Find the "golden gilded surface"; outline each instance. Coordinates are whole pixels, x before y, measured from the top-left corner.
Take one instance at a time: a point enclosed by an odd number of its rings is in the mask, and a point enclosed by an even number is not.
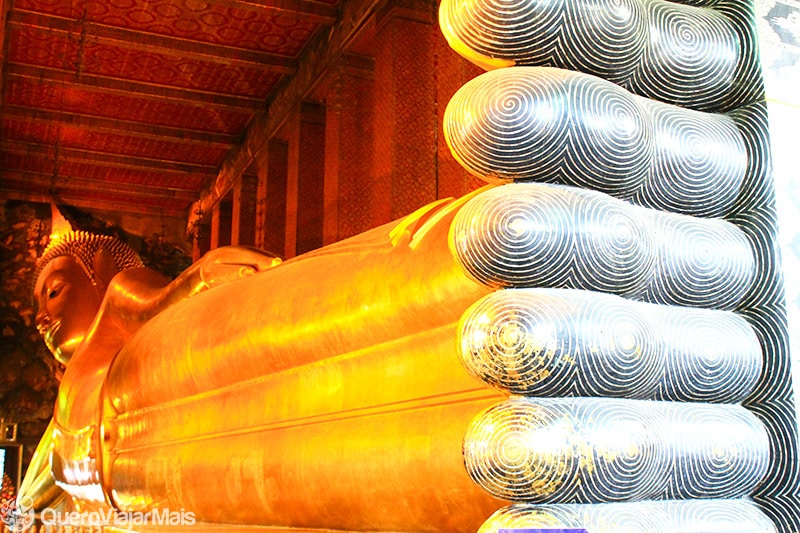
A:
[[[61,488],[79,510],[115,508],[124,513],[164,509],[188,511],[202,523],[275,526],[300,530],[473,531],[500,506],[517,502],[490,517],[481,530],[506,524],[599,527],[622,515],[609,532],[641,522],[641,531],[707,530],[702,517],[714,516],[713,530],[772,531],[769,518],[736,500],[751,495],[770,469],[770,435],[760,420],[741,406],[699,402],[740,402],[754,391],[762,369],[761,345],[752,326],[732,314],[758,289],[760,251],[738,218],[744,177],[762,175],[748,166],[750,112],[725,117],[704,112],[734,108],[760,89],[757,85],[730,86],[730,80],[757,78],[753,69],[731,77],[738,39],[722,13],[671,5],[628,20],[636,45],[612,51],[624,65],[608,62],[607,38],[587,56],[584,45],[598,28],[583,5],[530,3],[521,12],[506,2],[442,2],[440,23],[453,49],[486,69],[530,64],[483,74],[461,89],[445,112],[445,136],[456,159],[479,177],[508,184],[426,206],[402,220],[284,263],[257,251],[236,247],[215,249],[174,281],[121,261],[121,249],[87,237],[94,247],[50,254],[37,271],[37,326],[56,357],[68,364],[50,429],[26,478],[23,494],[39,506],[55,504]],[[697,36],[715,35],[701,59],[705,80],[661,74],[676,57],[649,30],[668,18],[692,13]],[[611,79],[540,68],[537,47],[558,45],[565,66]],[[547,314],[540,289],[549,290],[556,305]],[[504,302],[471,316],[475,302]],[[602,292],[648,303],[614,303]],[[650,102],[641,96],[686,106],[703,112]],[[708,150],[693,150],[672,142],[683,139]],[[529,396],[501,401],[508,393]]]
[[[104,246],[95,249],[91,269],[76,268],[80,255],[52,257],[39,276],[37,322],[57,352],[70,353],[51,428],[27,477],[24,494],[40,506],[51,505],[60,487],[80,511],[115,509],[125,513],[188,511],[198,522],[357,531],[475,531],[494,511],[510,502],[593,503],[640,499],[730,498],[747,496],[762,478],[769,461],[768,439],[762,424],[742,407],[671,401],[709,397],[693,383],[709,382],[706,360],[706,341],[728,336],[742,351],[723,349],[728,369],[720,377],[732,401],[748,395],[759,372],[760,351],[747,324],[720,310],[682,308],[672,305],[686,294],[707,305],[737,302],[750,275],[751,254],[722,254],[737,247],[742,235],[727,223],[670,214],[671,223],[696,228],[686,246],[701,246],[712,233],[711,254],[689,254],[668,246],[632,246],[630,271],[602,267],[627,248],[634,233],[611,224],[604,209],[579,209],[583,197],[609,206],[610,197],[556,185],[511,184],[481,189],[461,199],[435,202],[399,221],[282,263],[254,249],[231,247],[215,249],[172,282],[142,267],[119,268]],[[653,281],[674,270],[651,265],[706,265],[708,255],[720,263],[717,281],[701,294]],[[641,212],[637,242],[663,234]],[[509,393],[526,395],[549,380],[553,384],[540,397],[505,400]],[[634,303],[603,293],[633,291],[649,303]],[[96,313],[91,320],[77,320],[70,311]],[[489,301],[503,301],[502,310],[479,307]],[[653,333],[674,323],[675,335]],[[471,349],[493,339],[493,350]],[[557,304],[548,313],[541,295]],[[611,228],[615,231],[579,231],[575,228]],[[700,328],[687,335],[684,321]],[[712,387],[711,398],[723,397],[719,387]],[[702,320],[715,324],[709,336]],[[649,326],[643,310],[655,313]],[[83,339],[72,352],[72,338]],[[549,203],[542,198],[573,199]]]
[[[452,257],[447,240],[452,218],[467,198],[434,203],[400,221],[275,266],[272,259],[250,249],[228,248],[215,250],[171,283],[142,268],[128,268],[112,277],[80,345],[71,356],[61,387],[52,430],[40,454],[49,455],[55,481],[82,509],[113,507],[125,512],[167,509],[191,511],[199,521],[352,530],[413,531],[465,531],[477,529],[484,519],[505,503],[487,494],[470,479],[462,460],[463,437],[471,419],[504,396],[475,379],[461,366],[456,347],[458,321],[468,306],[492,290],[469,278]],[[73,287],[101,293],[101,284],[87,285],[74,268],[57,274]],[[30,483],[26,494],[47,505],[46,487]],[[47,291],[37,291],[43,323],[47,318]]]

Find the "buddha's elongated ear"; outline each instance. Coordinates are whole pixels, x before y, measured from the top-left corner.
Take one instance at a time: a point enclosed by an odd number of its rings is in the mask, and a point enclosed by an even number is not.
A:
[[[119,271],[114,260],[113,254],[104,246],[100,246],[93,256],[93,269],[96,284],[102,295],[104,294],[111,280]]]

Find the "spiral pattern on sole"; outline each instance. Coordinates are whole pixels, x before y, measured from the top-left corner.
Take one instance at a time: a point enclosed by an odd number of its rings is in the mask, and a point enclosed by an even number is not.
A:
[[[654,156],[654,137],[656,133],[643,100],[604,80],[583,74],[565,72],[565,77],[568,81],[569,105],[569,146],[564,157],[564,172],[568,179],[579,185],[609,193],[616,191],[618,196],[626,198],[630,196],[630,192],[646,179]],[[503,70],[502,75],[511,76],[508,70]]]
[[[483,412],[472,421],[464,439],[464,459],[468,472],[474,481],[494,496],[512,501],[546,503],[595,503],[669,498],[684,499],[703,493],[708,497],[733,498],[749,494],[765,474],[769,459],[769,444],[765,429],[753,415],[741,406],[693,404],[600,398],[512,398]]]
[[[439,4],[439,26],[450,47],[469,60],[485,69],[512,66],[526,56],[531,63],[544,64],[552,61],[557,42],[558,30],[565,16],[565,4],[560,2],[535,2],[523,0],[512,3],[502,3],[496,0],[461,2],[446,0]],[[538,32],[528,28],[538,28]]]
[[[456,258],[467,274],[479,282],[492,287],[542,287],[577,288],[633,296],[650,302],[703,307],[733,308],[749,289],[755,267],[752,250],[745,235],[732,224],[719,220],[708,220],[639,208],[596,192],[556,185],[517,183],[489,189],[474,197],[459,210],[451,226],[450,244]]]
[[[488,182],[526,181],[554,182],[594,189],[644,206],[700,216],[721,216],[730,210],[735,202],[748,169],[747,151],[740,131],[729,116],[688,110],[638,97],[609,82],[585,74],[538,67],[518,67],[485,73],[464,85],[450,101],[445,112],[444,133],[451,152],[464,168]]]
[[[474,419],[464,438],[465,464],[470,475],[480,486],[496,497],[513,501],[552,502],[583,502],[636,500],[661,491],[666,484],[668,468],[663,454],[658,453],[661,429],[649,418],[638,403],[619,404],[622,400],[514,398],[489,409]]]
[[[755,274],[755,261],[753,249],[746,235],[734,225],[719,219],[702,219],[634,207],[646,213],[653,232],[653,242],[656,248],[652,279],[641,296],[643,300],[685,306],[700,306],[727,309],[735,308],[752,285]]]
[[[459,355],[467,370],[480,380],[512,394],[532,396],[604,396],[649,399],[718,402],[740,402],[753,391],[762,367],[761,346],[754,332],[744,319],[730,312],[665,306],[636,302],[607,294],[565,289],[517,289],[496,291],[479,300],[464,313],[459,327]]]
[[[713,10],[678,4],[666,1],[648,1],[647,5],[649,38],[642,62],[625,87],[643,96],[695,109],[711,109],[725,106],[728,94],[732,92],[742,52],[739,36],[734,25],[723,15]]]
[[[669,402],[655,402],[657,408],[663,411],[663,417],[675,430],[666,432],[666,450],[673,468],[664,497],[671,499],[696,498],[733,498],[750,494],[767,472],[770,456],[770,448],[768,436],[763,425],[752,413],[737,405],[686,404]]]
[[[543,404],[534,405],[518,400],[510,400],[479,415],[471,424],[464,438],[464,455],[467,469],[472,479],[491,494],[506,499],[522,501],[533,498],[564,500],[575,500],[579,485],[573,481],[580,475],[581,457],[574,449],[579,445],[576,439],[579,421],[567,406]],[[542,450],[530,450],[537,442],[542,444]]]
[[[738,198],[748,169],[748,156],[742,133],[731,118],[725,115],[698,112],[650,101],[649,106],[654,130],[659,141],[656,145],[656,154],[647,178],[631,199],[633,203],[662,210],[704,217],[720,217],[730,211]]]
[[[654,396],[665,367],[664,350],[659,341],[658,330],[631,304],[619,297],[580,291],[548,289],[520,289],[493,292],[474,304],[462,317],[459,337],[460,355],[466,368],[479,379],[512,394],[539,396],[616,396],[635,398],[650,398]]]
[[[731,312],[668,306],[653,306],[651,316],[665,341],[665,368],[655,398],[661,400],[727,403],[741,402],[755,390],[763,367],[763,357],[761,344],[752,326],[742,317]]]
[[[547,66],[573,70],[603,77],[637,94],[689,108],[706,110],[735,107],[751,89],[738,87],[743,83],[757,88],[758,80],[737,77],[740,62],[749,49],[735,21],[722,10],[684,5],[662,0],[563,0],[548,2],[529,0],[476,0],[466,3],[456,0],[442,0],[439,10],[440,27],[451,48],[470,61],[487,70],[513,66]]]
[[[593,533],[617,533],[630,531],[652,533],[684,533],[692,531],[713,531],[717,533],[777,533],[776,527],[769,519],[752,501],[744,499],[722,500],[673,500],[604,504],[564,504],[542,505],[516,504],[497,510],[481,527],[477,533],[495,533],[501,529],[546,528],[582,528]]]
[[[445,110],[443,129],[446,141],[454,157],[467,170],[489,182],[507,181],[513,179],[532,179],[545,180],[558,178],[558,161],[564,158],[572,115],[568,105],[569,98],[568,73],[552,69],[518,69],[514,68],[484,74],[473,79],[459,89],[449,102]]]
[[[642,2],[635,0],[585,0],[581,1],[564,2],[564,15],[557,27],[557,44],[554,48],[555,65],[574,70],[588,72],[602,77],[618,84],[624,83],[631,75],[647,47],[647,10]]]
[[[661,318],[668,351],[665,379],[659,383],[657,398],[687,401],[738,401],[749,390],[747,404],[767,426],[773,458],[765,478],[752,495],[784,531],[796,530],[800,520],[797,503],[798,478],[791,470],[797,456],[796,427],[780,261],[777,255],[773,181],[771,174],[769,138],[753,5],[742,0],[665,2],[658,0],[624,0],[605,4],[600,0],[569,0],[550,2],[527,0],[442,0],[440,12],[443,32],[458,53],[489,69],[514,65],[554,66],[597,74],[640,96],[676,104],[686,109],[639,101],[648,116],[644,123],[652,133],[651,163],[645,174],[603,176],[594,168],[584,173],[572,162],[601,160],[579,152],[589,150],[590,134],[574,143],[572,130],[560,131],[557,142],[534,143],[521,132],[512,133],[539,150],[526,168],[524,152],[493,161],[490,149],[470,160],[465,152],[456,156],[469,171],[490,181],[533,180],[594,188],[644,207],[704,217],[724,217],[744,230],[733,237],[732,254],[745,259],[738,265],[721,246],[717,259],[689,252],[692,237],[708,252],[707,243],[726,239],[725,232],[683,224],[681,230],[652,218],[654,267],[645,277],[645,291],[619,294],[671,304],[736,308],[758,334],[766,367],[759,377],[750,363],[737,377],[737,366],[742,356],[752,362],[753,331],[744,332],[736,315],[700,316],[681,306],[673,317],[666,308]],[[607,504],[608,514],[593,530],[621,532],[631,527],[646,531],[777,531],[772,524],[741,509],[716,508],[729,500],[704,500],[671,517],[651,507],[640,514],[659,518],[646,525],[625,514],[630,503]],[[694,463],[692,450],[671,460],[697,471],[686,487],[707,483],[720,495],[713,473],[728,471],[742,452],[701,444],[717,463],[705,468]],[[704,279],[719,280],[717,263],[732,269],[731,285],[749,285],[734,298],[727,294],[688,296],[693,287],[705,293]],[[569,521],[569,509],[601,506],[544,505],[535,507],[537,518],[558,507],[560,520],[550,520],[540,525],[568,527],[595,525],[585,516]],[[512,345],[525,334],[505,325],[504,358],[513,361]],[[574,102],[547,118],[574,119]],[[580,285],[573,272],[560,287]],[[477,116],[478,107],[464,107],[460,114]],[[522,114],[506,128],[525,127]],[[704,115],[692,110],[727,112],[731,115]],[[555,394],[575,394],[574,386],[558,389]],[[543,98],[530,109],[547,110]],[[469,140],[480,135],[480,127],[464,136]],[[675,257],[657,257],[672,247]],[[615,516],[625,516],[624,523],[614,523]],[[558,327],[575,327],[566,320]],[[688,442],[703,430],[685,437]],[[678,281],[668,278],[675,271]]]

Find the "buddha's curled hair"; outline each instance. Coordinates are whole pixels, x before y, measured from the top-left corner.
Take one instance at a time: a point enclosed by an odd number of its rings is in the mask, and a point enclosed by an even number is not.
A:
[[[95,234],[83,231],[72,231],[50,242],[42,255],[37,262],[33,282],[35,283],[43,269],[55,258],[63,256],[73,257],[92,281],[96,281],[93,265],[94,257],[98,250],[104,248],[113,258],[115,265],[119,271],[135,267],[143,267],[144,265],[138,254],[128,245],[113,237]]]

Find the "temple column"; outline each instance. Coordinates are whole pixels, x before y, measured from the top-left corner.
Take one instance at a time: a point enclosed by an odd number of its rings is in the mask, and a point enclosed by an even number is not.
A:
[[[249,174],[244,174],[237,182],[233,190],[232,213],[231,244],[253,246],[255,242],[256,210],[257,177]]]
[[[298,120],[292,129],[289,142],[286,216],[286,258],[291,257],[322,247],[323,207],[325,164],[325,106],[311,102],[303,102],[300,107]]]
[[[226,198],[217,203],[213,209],[211,219],[211,227],[210,248],[213,249],[231,244],[232,208],[232,201]]]
[[[327,98],[326,112],[324,180],[323,197],[323,221],[322,236],[324,246],[340,240],[339,221],[339,210],[341,201],[340,194],[340,178],[342,174],[342,154],[340,154],[340,145],[342,140],[341,129],[342,121],[340,91],[340,78],[339,69],[335,69],[333,88]]]
[[[266,224],[267,202],[267,185],[268,175],[267,168],[265,164],[267,158],[258,161],[258,169],[256,185],[255,220],[255,246],[262,249],[266,249],[266,234],[267,228]]]
[[[376,141],[372,121],[375,98],[374,83],[375,63],[373,58],[361,55],[345,54],[336,68],[327,95],[325,153],[325,187],[323,233],[324,244],[328,244],[360,233],[386,222],[386,215],[379,215],[383,211],[388,211],[390,184],[373,178],[373,146]]]
[[[211,229],[209,224],[205,223],[200,223],[195,226],[194,232],[192,235],[192,261],[194,262],[198,260],[210,250],[211,236]]]
[[[258,162],[256,243],[258,247],[282,257],[286,257],[287,185],[288,167],[288,143],[281,139],[270,139]]]
[[[389,9],[377,15],[377,29],[375,43],[375,89],[377,94],[374,117],[374,130],[381,133],[375,139],[374,180],[389,184],[388,201],[376,202],[374,208],[382,211],[372,214],[384,222],[401,217],[437,198],[437,139],[438,133],[435,73],[434,65],[436,42],[440,37],[436,23],[436,6],[434,2],[409,0],[390,3]]]

